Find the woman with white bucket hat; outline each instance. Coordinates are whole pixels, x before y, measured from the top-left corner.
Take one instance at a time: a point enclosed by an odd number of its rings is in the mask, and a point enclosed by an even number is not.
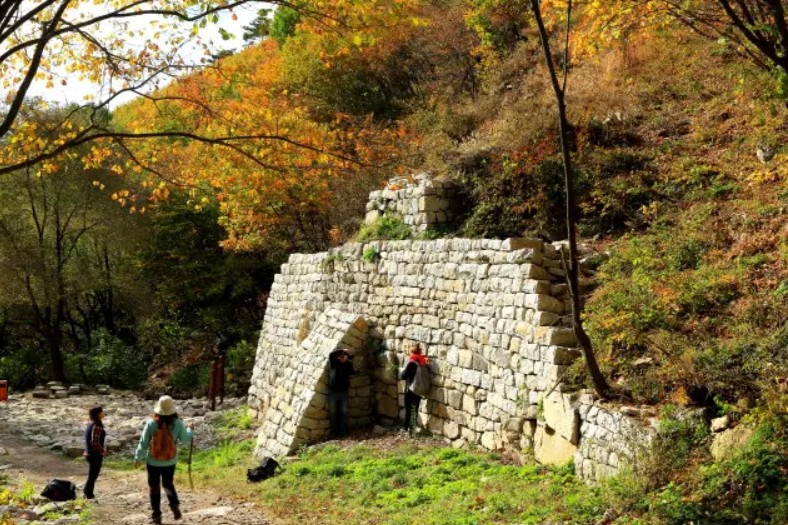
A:
[[[190,444],[192,437],[192,430],[187,428],[176,412],[174,400],[169,396],[162,396],[155,405],[153,417],[147,421],[141,436],[140,441],[135,453],[135,466],[145,461],[147,471],[152,513],[149,523],[160,525],[162,521],[161,502],[161,487],[163,487],[175,520],[179,520],[181,516],[179,499],[174,484],[174,476],[176,465],[178,461],[178,447]]]

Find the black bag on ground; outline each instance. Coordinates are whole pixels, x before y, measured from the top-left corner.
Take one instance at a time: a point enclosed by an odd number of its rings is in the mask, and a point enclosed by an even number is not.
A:
[[[282,468],[277,461],[270,457],[264,457],[260,466],[247,470],[247,478],[249,482],[258,482],[275,476],[278,470],[282,469]]]
[[[52,479],[41,493],[41,496],[55,502],[61,502],[75,500],[76,498],[76,486],[70,481],[58,479]]]

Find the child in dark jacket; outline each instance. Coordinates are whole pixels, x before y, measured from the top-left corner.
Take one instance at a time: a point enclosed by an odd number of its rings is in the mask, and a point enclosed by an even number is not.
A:
[[[106,433],[102,421],[104,417],[103,407],[98,406],[90,409],[89,414],[90,421],[86,427],[85,434],[85,446],[84,455],[89,466],[88,478],[83,491],[86,499],[95,499],[94,488],[102,467],[104,458],[107,454],[105,446]]]

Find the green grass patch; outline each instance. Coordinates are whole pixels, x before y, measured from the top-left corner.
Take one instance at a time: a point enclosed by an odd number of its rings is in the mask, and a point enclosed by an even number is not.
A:
[[[248,406],[243,406],[220,413],[217,418],[211,421],[214,430],[222,440],[229,439],[234,439],[244,435],[255,427],[255,423],[254,418],[250,415]]]
[[[257,502],[271,516],[286,523],[397,524],[459,524],[466,525],[496,523],[540,524],[548,517],[563,523],[582,525],[594,523],[605,511],[600,492],[587,486],[574,477],[571,468],[524,467],[502,464],[497,455],[441,448],[424,448],[413,444],[390,450],[382,450],[362,445],[347,449],[330,446],[302,453],[296,462],[286,464],[284,474],[257,484],[246,484],[244,469],[255,463],[248,457],[239,457],[244,447],[224,445],[219,449],[201,454],[194,464],[195,479],[213,489]]]
[[[374,240],[406,240],[412,238],[412,233],[409,227],[400,218],[392,217],[383,217],[371,224],[362,226],[357,236],[357,242],[368,242]]]

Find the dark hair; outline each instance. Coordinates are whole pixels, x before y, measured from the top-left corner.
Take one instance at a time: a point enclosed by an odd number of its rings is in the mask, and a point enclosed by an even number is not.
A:
[[[89,410],[89,417],[92,422],[96,423],[100,422],[99,416],[103,411],[103,407],[99,406],[95,406]]]
[[[420,343],[416,343],[411,349],[411,354],[421,355],[422,353],[422,348]]]
[[[153,420],[160,426],[165,426],[171,428],[175,421],[179,419],[178,413],[176,413],[167,416],[156,414],[153,415]]]

